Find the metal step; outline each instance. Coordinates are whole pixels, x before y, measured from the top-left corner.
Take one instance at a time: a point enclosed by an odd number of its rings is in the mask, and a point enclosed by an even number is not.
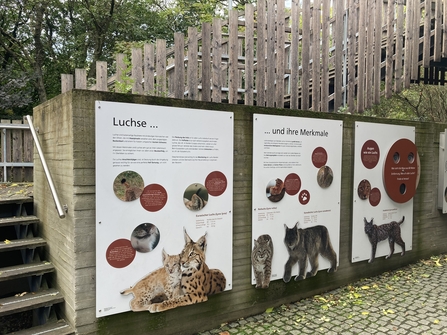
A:
[[[39,237],[33,237],[35,238],[18,239],[14,240],[2,241],[0,243],[0,252],[17,250],[26,249],[34,249],[38,247],[45,246],[46,242],[43,238]]]
[[[54,267],[52,263],[45,261],[42,262],[25,264],[21,265],[17,265],[8,267],[0,268],[0,282],[30,276],[40,276],[46,273],[52,272],[54,271]]]
[[[39,219],[35,216],[33,215],[29,215],[31,216],[22,216],[14,217],[0,218],[0,227],[4,226],[23,225],[27,225],[39,223]]]
[[[18,335],[66,335],[75,334],[71,326],[67,324],[65,320],[59,320],[55,322],[50,322],[42,326],[33,327],[31,328],[15,332],[11,334]]]
[[[43,307],[45,308],[50,307],[55,304],[63,302],[64,298],[58,290],[54,289],[50,289],[46,290],[32,293],[27,293],[22,296],[17,296],[0,299],[0,317],[21,312],[24,311],[31,310]]]

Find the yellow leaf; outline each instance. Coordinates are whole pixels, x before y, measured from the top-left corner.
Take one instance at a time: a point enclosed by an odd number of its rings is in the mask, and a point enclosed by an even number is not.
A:
[[[434,323],[437,324],[440,322],[437,318],[435,321],[434,319]]]
[[[431,276],[428,274],[422,274],[421,276],[425,278],[429,278]]]
[[[365,311],[364,312],[363,310],[362,315],[369,315],[369,312]]]
[[[367,290],[371,287],[367,286],[362,286],[361,289],[366,290]]]
[[[273,312],[273,307],[266,309],[266,311],[264,312],[269,313]]]
[[[440,260],[439,259],[435,261],[435,265],[439,267],[443,266],[440,264]]]
[[[10,244],[12,242],[10,241],[11,240],[5,239],[4,243],[6,244]]]
[[[394,311],[389,309],[388,311],[387,309],[387,313],[391,314],[395,314],[395,312]]]

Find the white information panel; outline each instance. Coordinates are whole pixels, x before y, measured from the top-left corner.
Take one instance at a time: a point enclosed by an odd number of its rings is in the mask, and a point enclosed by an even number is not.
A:
[[[407,251],[412,249],[413,214],[413,197],[416,191],[420,172],[415,141],[415,127],[359,122],[355,122],[355,143],[353,187],[352,259],[352,263],[365,260],[372,261],[377,258],[395,253],[402,253],[403,245]],[[394,242],[390,248],[389,236]],[[374,226],[379,226],[386,224],[378,230]]]
[[[286,234],[286,227],[292,229],[297,223],[297,228],[309,231],[309,227],[322,226],[327,228],[327,234],[324,228],[313,231],[306,240],[317,248],[325,242],[325,237],[329,234],[337,265],[339,253],[342,140],[343,125],[342,121],[254,114],[253,169],[253,186],[252,243],[255,248],[255,240],[266,234],[273,244],[273,257],[271,261],[271,278],[267,278],[264,283],[257,282],[256,275],[252,269],[252,283],[261,288],[267,288],[269,280],[285,279],[287,283],[291,278],[284,279],[286,263],[290,263],[292,275],[297,276],[299,267],[296,260],[292,260],[284,241]],[[320,249],[318,249],[319,270],[328,269],[332,266],[328,260],[321,256]],[[308,263],[306,273],[312,270]],[[307,262],[311,261],[310,256]]]
[[[96,101],[96,295],[97,317],[129,311],[133,294],[123,295],[122,291],[133,286],[143,278],[162,267],[162,250],[169,255],[179,255],[185,245],[184,229],[194,242],[206,234],[206,263],[210,269],[219,269],[226,278],[225,291],[232,288],[232,219],[233,161],[233,113],[157,106]],[[168,298],[162,291],[154,301],[158,302]]]

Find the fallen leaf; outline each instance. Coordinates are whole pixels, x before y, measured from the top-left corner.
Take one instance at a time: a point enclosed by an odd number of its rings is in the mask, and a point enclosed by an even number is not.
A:
[[[9,244],[12,242],[10,240],[6,239],[4,241],[5,244]]]
[[[425,278],[429,278],[431,276],[428,274],[422,274],[421,276]]]
[[[267,310],[264,312],[269,313],[273,312],[273,309],[275,308],[272,307],[267,309],[265,309]]]
[[[231,334],[227,331],[223,331],[225,332],[220,332],[219,335],[229,335]]]
[[[434,324],[439,324],[440,321],[437,319],[435,321],[434,319]]]
[[[365,315],[369,315],[369,312],[365,311],[364,311],[360,314]]]
[[[366,290],[370,289],[370,287],[368,286],[362,286],[361,289]]]

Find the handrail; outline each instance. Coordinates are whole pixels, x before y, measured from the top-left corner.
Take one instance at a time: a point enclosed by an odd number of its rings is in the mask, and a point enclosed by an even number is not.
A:
[[[37,136],[37,134],[33,125],[32,119],[30,115],[26,115],[26,118],[29,124],[30,129],[41,161],[53,198],[60,218],[65,218],[65,214],[67,207],[65,204],[65,212],[61,204],[55,187],[52,178],[47,164],[41,147],[40,142]]]

